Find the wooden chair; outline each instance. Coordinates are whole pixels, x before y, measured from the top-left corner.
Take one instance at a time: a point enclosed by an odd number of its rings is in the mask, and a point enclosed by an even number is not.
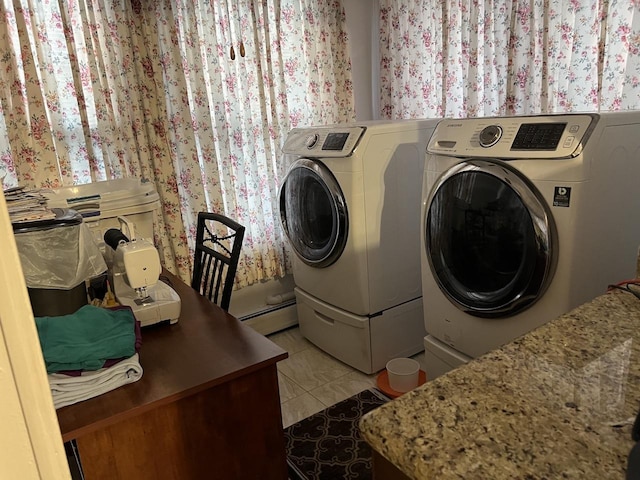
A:
[[[190,286],[226,311],[228,311],[244,235],[245,227],[225,216],[216,213],[206,212],[200,212],[198,216],[192,282]]]

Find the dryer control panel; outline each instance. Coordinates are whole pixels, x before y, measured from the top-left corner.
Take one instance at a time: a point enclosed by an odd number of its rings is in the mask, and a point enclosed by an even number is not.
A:
[[[570,158],[580,154],[599,117],[595,114],[561,114],[555,115],[496,117],[442,120],[437,126],[427,148],[428,153],[467,157],[532,158]]]
[[[331,158],[340,157],[346,157],[352,154],[360,139],[366,130],[365,126],[343,126],[341,127],[297,128],[290,131],[283,147],[283,153],[304,156]]]

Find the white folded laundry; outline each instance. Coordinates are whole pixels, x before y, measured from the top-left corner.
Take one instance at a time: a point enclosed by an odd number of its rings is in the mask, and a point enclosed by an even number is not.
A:
[[[125,359],[110,367],[92,371],[85,371],[79,376],[70,376],[58,373],[49,374],[48,377],[54,403],[56,409],[95,397],[115,389],[123,385],[138,381],[142,376],[143,370],[139,362],[139,357],[136,352],[131,358]]]

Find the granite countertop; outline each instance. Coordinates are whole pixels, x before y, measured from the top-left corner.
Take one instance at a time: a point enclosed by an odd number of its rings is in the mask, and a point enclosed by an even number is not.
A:
[[[613,290],[508,344],[415,389],[365,415],[359,423],[363,437],[373,448],[411,479],[464,479],[550,479],[561,478],[600,479],[611,478],[624,479],[628,455],[633,445],[630,431],[640,404],[640,300],[630,293]]]

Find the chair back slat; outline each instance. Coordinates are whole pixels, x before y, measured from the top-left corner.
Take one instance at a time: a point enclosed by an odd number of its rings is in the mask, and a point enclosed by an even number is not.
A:
[[[198,217],[192,283],[192,287],[204,296],[224,309],[228,311],[244,235],[245,228],[233,220],[222,215],[210,212],[199,212]]]

